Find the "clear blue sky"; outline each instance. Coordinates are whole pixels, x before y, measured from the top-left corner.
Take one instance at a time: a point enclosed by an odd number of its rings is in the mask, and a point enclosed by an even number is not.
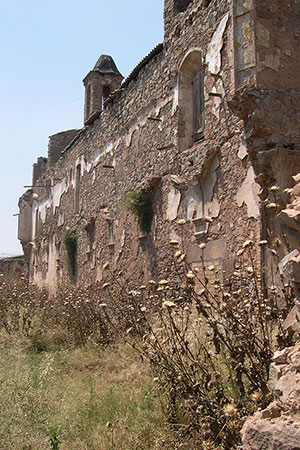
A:
[[[155,45],[163,40],[163,0],[97,0],[17,0],[1,2],[0,9],[0,128],[1,134],[0,153],[1,157],[0,172],[0,256],[21,254],[21,247],[16,239],[17,231],[17,218],[12,215],[18,212],[17,201],[24,191],[23,185],[31,185],[32,164],[38,156],[47,156],[48,136],[60,131],[73,128],[81,128],[83,124],[83,100],[84,94],[82,79],[92,68],[101,54],[110,54],[114,59],[121,73],[126,77],[135,66]]]

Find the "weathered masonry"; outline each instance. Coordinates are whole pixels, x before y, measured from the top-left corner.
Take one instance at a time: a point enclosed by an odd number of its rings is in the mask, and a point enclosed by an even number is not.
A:
[[[28,262],[30,279],[36,284],[53,288],[68,279],[79,284],[92,283],[110,278],[121,270],[143,282],[171,271],[170,263],[174,250],[168,243],[184,234],[186,258],[194,266],[200,263],[201,251],[198,244],[205,243],[204,256],[205,264],[214,266],[229,274],[235,269],[236,251],[246,239],[252,239],[257,243],[263,239],[276,248],[276,254],[281,259],[300,244],[299,230],[277,217],[289,201],[289,190],[293,185],[293,176],[300,171],[299,109],[300,67],[299,49],[300,35],[300,0],[164,0],[164,42],[158,45],[142,60],[124,81],[111,56],[102,55],[84,80],[85,92],[84,127],[79,130],[63,131],[49,138],[48,158],[39,158],[34,165],[32,187],[20,199],[19,236]],[[277,264],[274,254],[257,245],[257,261],[263,264]],[[76,255],[75,267],[70,271],[65,261],[72,248]],[[125,207],[130,200],[140,212],[139,220]],[[186,223],[181,228],[177,219],[185,219]]]

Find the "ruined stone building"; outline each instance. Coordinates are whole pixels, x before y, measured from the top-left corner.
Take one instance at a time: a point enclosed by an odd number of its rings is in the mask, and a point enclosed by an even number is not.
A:
[[[67,280],[80,284],[107,280],[121,269],[144,282],[169,271],[174,248],[168,244],[184,235],[186,259],[193,266],[198,265],[203,251],[205,264],[216,266],[229,275],[234,269],[237,250],[247,238],[257,242],[267,240],[280,259],[299,246],[299,232],[284,215],[294,183],[293,176],[300,172],[299,107],[300,91],[300,4],[299,0],[164,0],[164,41],[156,46],[133,70],[124,81],[111,56],[102,55],[83,81],[85,89],[84,126],[79,130],[64,131],[49,137],[48,157],[39,157],[33,168],[32,188],[20,198],[19,235],[28,262],[30,278],[37,284],[54,287]],[[76,265],[73,276],[68,271],[64,241],[67,229],[77,236]],[[140,202],[140,207],[147,207],[149,212],[139,221],[126,206],[128,196]],[[257,244],[258,259],[264,264],[273,264],[274,253]],[[186,223],[180,227],[178,219],[185,219]],[[206,243],[204,251],[199,248],[200,243]],[[141,220],[147,221],[141,228]]]

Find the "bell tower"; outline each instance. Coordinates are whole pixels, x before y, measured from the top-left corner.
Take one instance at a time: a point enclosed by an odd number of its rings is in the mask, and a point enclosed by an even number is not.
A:
[[[105,99],[116,89],[120,86],[123,77],[120,73],[112,57],[108,55],[101,55],[93,69],[87,75],[83,80],[83,83],[85,87],[85,96],[84,119],[84,124],[87,125],[93,122],[98,115],[102,111]]]

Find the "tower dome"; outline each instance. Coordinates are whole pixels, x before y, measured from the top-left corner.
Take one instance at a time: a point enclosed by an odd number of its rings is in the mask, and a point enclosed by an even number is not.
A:
[[[97,61],[95,65],[93,70],[98,72],[101,74],[114,74],[121,75],[113,59],[110,55],[101,55]]]

